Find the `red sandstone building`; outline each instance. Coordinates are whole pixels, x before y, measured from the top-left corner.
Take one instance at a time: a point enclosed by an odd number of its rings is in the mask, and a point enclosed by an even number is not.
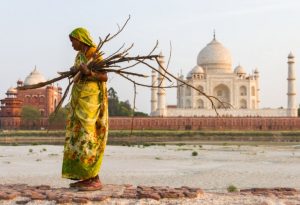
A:
[[[0,129],[20,129],[24,123],[21,119],[21,113],[22,107],[26,105],[30,105],[35,107],[39,110],[41,114],[41,118],[37,124],[33,126],[36,128],[40,128],[47,127],[48,123],[48,118],[50,114],[54,111],[56,106],[61,99],[62,95],[62,91],[61,87],[57,86],[50,85],[41,88],[29,90],[18,90],[14,88],[10,88],[6,93],[7,97],[1,100],[0,113]],[[43,75],[35,69],[25,78],[24,82],[20,80],[17,81],[17,86],[30,85],[46,81]],[[26,128],[32,128],[33,125],[28,125],[27,123]]]

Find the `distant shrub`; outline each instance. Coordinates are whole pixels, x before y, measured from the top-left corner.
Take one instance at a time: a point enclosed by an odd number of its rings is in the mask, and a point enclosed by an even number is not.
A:
[[[183,143],[178,143],[175,145],[179,146],[183,146],[187,144]]]
[[[227,187],[227,191],[230,192],[237,192],[238,191],[237,187],[234,186],[234,185],[230,185]]]
[[[148,143],[147,143],[145,143],[144,142],[143,147],[148,147],[152,145]]]
[[[192,152],[192,156],[197,156],[198,154],[198,152],[194,151]]]

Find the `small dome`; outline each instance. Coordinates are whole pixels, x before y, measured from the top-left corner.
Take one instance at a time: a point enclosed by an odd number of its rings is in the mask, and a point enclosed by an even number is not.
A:
[[[234,69],[234,73],[239,74],[246,74],[246,73],[243,67],[239,65]]]
[[[46,80],[44,76],[35,68],[29,75],[25,78],[24,85],[31,85],[36,84],[41,82],[45,82]]]
[[[197,59],[197,64],[202,67],[207,69],[207,72],[231,72],[231,68],[232,62],[230,51],[214,38],[209,44],[199,52]]]
[[[7,94],[17,94],[17,90],[13,87],[10,87],[7,91],[6,95]]]
[[[187,78],[192,78],[193,74],[204,74],[204,71],[202,67],[197,65],[187,74]]]
[[[191,71],[192,74],[203,74],[204,72],[203,68],[200,66],[195,66]]]
[[[192,70],[187,74],[186,78],[192,78]]]
[[[292,52],[290,52],[288,56],[288,58],[294,58],[294,56]]]
[[[258,68],[255,68],[254,73],[256,74],[260,73],[259,72]]]

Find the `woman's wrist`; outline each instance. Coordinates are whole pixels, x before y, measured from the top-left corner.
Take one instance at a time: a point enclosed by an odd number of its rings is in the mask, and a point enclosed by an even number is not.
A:
[[[91,69],[89,75],[91,77],[95,77],[95,71],[94,73]]]

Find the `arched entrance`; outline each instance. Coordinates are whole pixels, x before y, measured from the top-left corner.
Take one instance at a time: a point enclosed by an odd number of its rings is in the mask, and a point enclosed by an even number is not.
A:
[[[218,108],[227,108],[231,107],[227,104],[230,104],[230,89],[224,84],[220,84],[214,88],[213,91],[213,95],[219,99],[221,101],[225,103],[224,106],[219,102],[215,100],[214,103],[215,101],[215,106]]]
[[[198,99],[197,102],[197,108],[202,109],[204,108],[204,103],[202,99]]]

